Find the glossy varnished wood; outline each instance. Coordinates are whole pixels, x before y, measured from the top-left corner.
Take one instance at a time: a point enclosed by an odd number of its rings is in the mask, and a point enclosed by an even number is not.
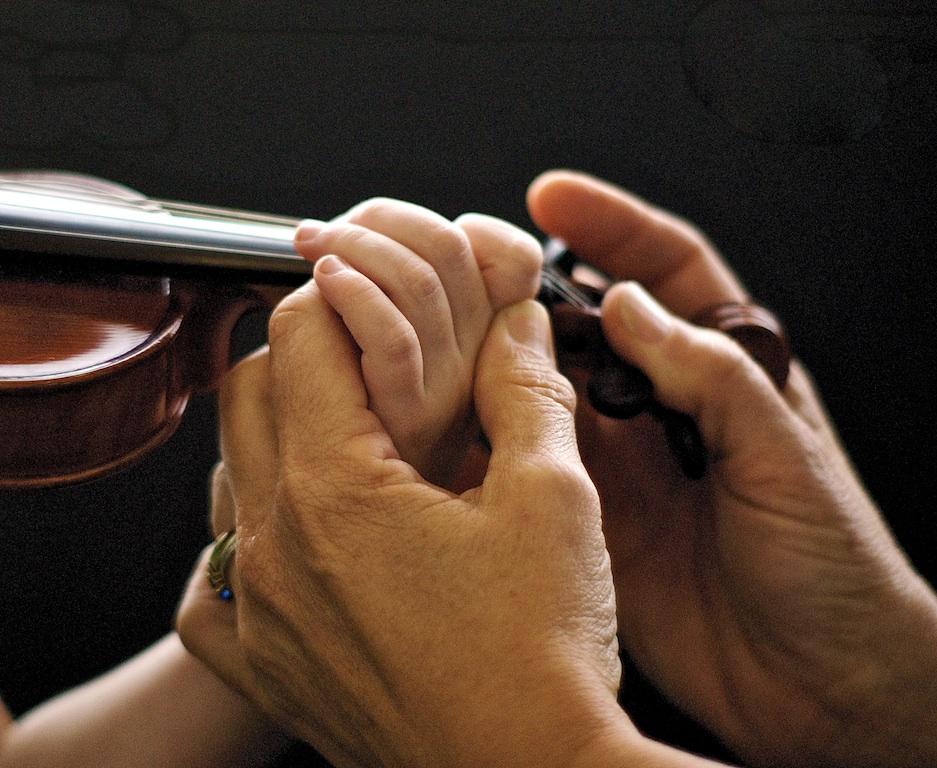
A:
[[[215,389],[228,367],[230,336],[236,321],[248,310],[268,303],[283,291],[270,286],[295,285],[308,278],[310,266],[292,252],[293,219],[151,200],[121,185],[75,174],[52,172],[0,173],[0,487],[40,487],[90,479],[131,463],[167,439],[177,428],[191,394]]]

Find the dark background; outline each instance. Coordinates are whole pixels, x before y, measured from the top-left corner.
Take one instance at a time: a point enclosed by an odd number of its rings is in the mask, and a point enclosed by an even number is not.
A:
[[[685,0],[568,3],[207,1],[202,2],[5,2],[0,10],[0,168],[58,168],[100,175],[153,196],[328,218],[367,196],[388,195],[413,200],[452,216],[469,209],[495,214],[530,227],[523,203],[525,186],[539,171],[556,166],[577,167],[608,178],[697,223],[722,250],[756,297],[785,318],[798,353],[813,371],[851,455],[904,547],[929,579],[937,578],[933,416],[937,356],[934,212],[937,14],[931,0],[917,2]],[[178,595],[197,552],[207,542],[205,477],[216,456],[214,402],[206,397],[193,402],[182,427],[165,447],[121,475],[64,490],[0,493],[0,691],[16,713],[106,669],[167,632]],[[632,676],[625,692],[629,707],[646,731],[703,749],[706,739],[659,701],[649,686]],[[244,350],[262,339],[262,318],[241,326],[238,345]]]

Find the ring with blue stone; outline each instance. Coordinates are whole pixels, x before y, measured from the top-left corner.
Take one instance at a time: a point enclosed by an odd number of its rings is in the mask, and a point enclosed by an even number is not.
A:
[[[226,579],[226,571],[236,549],[236,533],[233,529],[219,535],[216,539],[208,560],[207,573],[209,583],[220,599],[224,601],[230,601],[234,595]]]

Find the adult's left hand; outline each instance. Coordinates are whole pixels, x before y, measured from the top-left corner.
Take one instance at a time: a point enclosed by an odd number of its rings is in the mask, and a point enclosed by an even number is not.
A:
[[[574,398],[570,385],[554,368],[549,326],[544,310],[532,301],[513,306],[496,317],[479,358],[475,395],[478,414],[493,450],[482,486],[456,496],[428,483],[400,459],[378,419],[369,411],[354,344],[312,283],[281,302],[270,323],[270,351],[245,360],[229,377],[221,397],[223,467],[214,484],[215,505],[237,510],[238,550],[229,578],[236,596],[232,605],[217,600],[198,570],[180,610],[179,631],[188,647],[226,680],[258,702],[271,716],[338,765],[575,765],[612,731],[618,740],[642,742],[615,701],[619,680],[614,596],[596,492],[579,459],[573,425]]]

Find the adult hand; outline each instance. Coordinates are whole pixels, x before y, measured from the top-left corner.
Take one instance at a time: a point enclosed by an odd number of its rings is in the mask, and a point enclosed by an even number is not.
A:
[[[803,369],[795,364],[785,391],[778,393],[762,370],[730,338],[685,322],[713,304],[747,300],[744,290],[705,238],[685,223],[604,182],[573,172],[550,172],[533,182],[527,199],[533,220],[547,233],[565,240],[574,252],[617,279],[640,281],[654,297],[633,282],[614,286],[603,300],[603,328],[613,349],[649,374],[660,402],[694,417],[713,459],[708,477],[698,483],[681,478],[653,422],[615,423],[582,406],[577,415],[581,454],[602,498],[605,528],[617,592],[621,641],[636,662],[674,702],[706,724],[743,758],[761,765],[919,765],[937,762],[937,610],[932,592],[907,563],[853,473]]]
[[[197,571],[179,615],[179,632],[189,648],[228,681],[260,703],[267,712],[338,765],[574,765],[595,752],[595,743],[610,732],[624,744],[642,744],[615,701],[619,681],[614,598],[595,491],[579,460],[573,428],[572,387],[554,369],[548,322],[540,306],[528,301],[499,314],[480,353],[475,393],[477,412],[493,449],[483,484],[458,497],[427,483],[399,458],[379,420],[369,411],[354,344],[312,283],[280,303],[270,323],[270,350],[241,363],[228,378],[221,396],[223,470],[215,475],[215,505],[237,509],[238,546],[235,566],[228,573],[235,595],[233,605],[219,603]]]

